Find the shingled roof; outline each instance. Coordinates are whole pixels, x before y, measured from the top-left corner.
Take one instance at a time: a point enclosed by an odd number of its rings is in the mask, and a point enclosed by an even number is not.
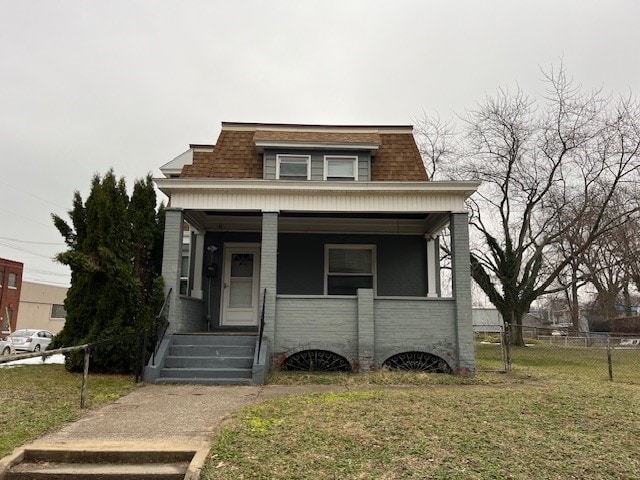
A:
[[[259,179],[263,178],[263,162],[260,146],[274,144],[345,146],[362,146],[372,150],[372,181],[427,181],[428,177],[414,139],[411,126],[347,126],[233,123],[223,123],[221,132],[214,147],[193,149],[193,164],[183,166],[181,177],[216,178]]]

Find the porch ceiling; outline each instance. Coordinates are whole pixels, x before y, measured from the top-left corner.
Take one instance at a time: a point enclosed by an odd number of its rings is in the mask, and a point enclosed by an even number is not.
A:
[[[301,215],[288,212],[281,212],[278,221],[278,231],[282,233],[305,233],[309,232],[324,233],[403,234],[408,235],[425,234],[436,235],[449,224],[449,213],[439,212],[416,214],[395,215],[385,214],[308,214]],[[262,214],[258,212],[243,212],[236,214],[199,210],[185,210],[185,220],[197,230],[202,231],[260,232],[262,228]]]

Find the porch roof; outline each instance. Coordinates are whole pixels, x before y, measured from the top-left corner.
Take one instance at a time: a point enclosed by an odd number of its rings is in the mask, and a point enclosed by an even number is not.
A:
[[[313,181],[283,181],[248,179],[223,179],[159,178],[154,180],[159,189],[171,198],[170,207],[195,210],[234,211],[287,211],[310,212],[369,212],[392,213],[465,211],[465,201],[479,187],[479,182],[339,182]]]

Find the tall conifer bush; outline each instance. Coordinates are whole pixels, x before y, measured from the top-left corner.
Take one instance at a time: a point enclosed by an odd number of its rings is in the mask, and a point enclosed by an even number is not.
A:
[[[129,199],[124,178],[117,180],[112,169],[103,176],[94,175],[90,193],[85,203],[77,190],[74,195],[73,207],[69,212],[71,225],[57,215],[53,215],[54,224],[64,238],[68,250],[57,255],[57,260],[71,268],[71,284],[65,303],[67,314],[65,325],[61,332],[55,337],[52,348],[90,343],[145,331],[151,332],[155,315],[161,307],[163,299],[161,277],[162,243],[164,223],[164,207],[156,208],[156,196],[151,176],[136,181]],[[127,373],[134,370],[138,353],[135,340],[101,344],[91,360],[91,371]],[[82,354],[67,355],[66,366],[68,370],[80,370],[82,366]]]

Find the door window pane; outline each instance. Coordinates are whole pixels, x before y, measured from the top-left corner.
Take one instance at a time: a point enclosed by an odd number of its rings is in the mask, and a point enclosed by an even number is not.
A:
[[[229,307],[238,308],[248,307],[248,308],[252,307],[253,287],[253,283],[251,280],[243,279],[232,279],[229,286],[230,290],[229,295]]]
[[[232,254],[231,259],[231,278],[244,277],[253,277],[253,270],[254,254]]]

